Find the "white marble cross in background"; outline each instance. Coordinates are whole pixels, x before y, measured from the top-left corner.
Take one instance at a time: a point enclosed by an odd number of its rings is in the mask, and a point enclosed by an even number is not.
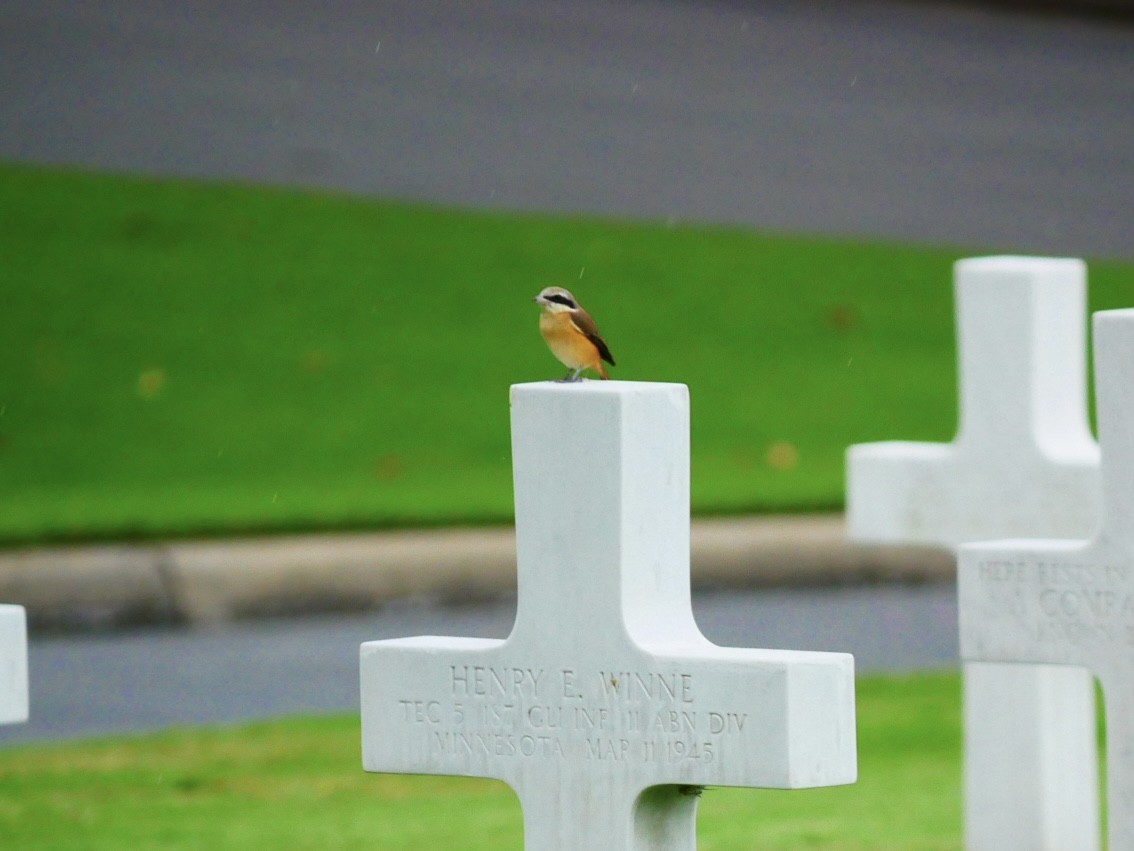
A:
[[[15,605],[0,605],[0,724],[23,723],[29,718],[29,690],[26,615],[24,607]]]
[[[954,549],[961,543],[1017,536],[1088,536],[1099,524],[1098,449],[1088,425],[1086,382],[1086,270],[1081,260],[1019,257],[986,257],[960,261],[954,267],[960,391],[960,428],[952,444],[889,442],[852,446],[848,453],[847,510],[849,536],[871,542],[940,544]],[[1090,851],[1099,847],[1100,829],[1094,690],[1090,676],[1084,670],[1046,666],[980,664],[964,662],[964,831],[968,851],[1033,851],[1044,848]]]
[[[1094,316],[1097,412],[1102,459],[1102,525],[1091,540],[1012,540],[963,546],[960,551],[959,586],[961,654],[966,661],[1050,663],[1090,669],[1101,681],[1107,714],[1107,768],[1109,849],[1134,849],[1134,310],[1100,312]]]

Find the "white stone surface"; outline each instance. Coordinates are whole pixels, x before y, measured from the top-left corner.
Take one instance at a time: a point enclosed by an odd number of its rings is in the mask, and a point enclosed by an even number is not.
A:
[[[1134,309],[1094,315],[1097,413],[1102,457],[1102,527],[1088,540],[1012,540],[963,546],[960,551],[959,574],[961,648],[963,658],[976,661],[1049,663],[1088,667],[1101,681],[1107,713],[1108,848],[1134,849]]]
[[[796,788],[851,783],[856,777],[853,659],[845,654],[720,648],[703,638],[691,615],[689,576],[689,393],[683,385],[607,381],[575,384],[542,383],[513,386],[511,399],[518,566],[518,614],[507,640],[425,637],[365,643],[361,650],[363,764],[370,771],[476,776],[502,779],[517,792],[524,814],[525,847],[537,851],[695,848],[696,786]]]
[[[29,713],[29,693],[26,615],[23,607],[16,605],[0,605],[0,724],[20,723],[27,721]]]
[[[1086,270],[1080,260],[1018,257],[988,257],[959,261],[954,270],[959,359],[960,427],[952,444],[890,442],[852,446],[848,453],[847,526],[852,539],[874,542],[937,544],[953,548],[964,542],[1016,536],[1087,536],[1097,527],[1099,515],[1098,448],[1089,430],[1086,402]],[[1085,671],[1069,668],[967,664],[963,666],[965,705],[965,843],[969,851],[1034,851],[1038,849],[1098,849],[1100,828],[1093,683]]]

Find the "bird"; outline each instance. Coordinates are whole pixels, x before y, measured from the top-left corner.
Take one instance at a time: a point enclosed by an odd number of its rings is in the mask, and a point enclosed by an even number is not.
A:
[[[614,359],[591,316],[580,306],[573,295],[567,289],[552,286],[544,288],[533,300],[541,307],[539,326],[540,332],[554,356],[568,368],[568,374],[560,381],[569,382],[577,381],[584,369],[592,369],[603,380],[610,378],[602,362],[615,366]]]

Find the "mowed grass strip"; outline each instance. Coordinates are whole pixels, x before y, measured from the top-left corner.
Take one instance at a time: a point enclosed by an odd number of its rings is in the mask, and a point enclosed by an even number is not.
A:
[[[219,729],[187,729],[146,736],[0,750],[0,838],[5,847],[95,851],[128,848],[201,849],[386,849],[392,851],[522,848],[521,812],[517,799],[503,784],[484,780],[365,774],[361,769],[359,724],[355,717],[286,720]],[[710,788],[701,799],[698,821],[699,849],[960,849],[960,685],[956,673],[865,678],[858,683],[859,783],[849,786],[795,792]]]
[[[0,165],[0,542],[508,521],[512,517],[507,389],[511,383],[557,378],[564,372],[539,339],[533,295],[546,284],[570,287],[595,316],[617,359],[615,378],[685,382],[692,393],[693,508],[698,513],[831,509],[842,505],[844,448],[852,442],[896,438],[944,440],[955,430],[955,391],[951,265],[961,251],[770,235],[737,229],[448,210],[325,194]],[[1100,263],[1090,267],[1093,308],[1134,305],[1134,267]]]

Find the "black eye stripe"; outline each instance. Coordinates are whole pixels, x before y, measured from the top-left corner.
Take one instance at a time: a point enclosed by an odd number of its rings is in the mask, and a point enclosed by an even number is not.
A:
[[[548,301],[551,301],[565,306],[571,308],[575,308],[575,303],[567,297],[561,294],[554,294],[546,297]]]

